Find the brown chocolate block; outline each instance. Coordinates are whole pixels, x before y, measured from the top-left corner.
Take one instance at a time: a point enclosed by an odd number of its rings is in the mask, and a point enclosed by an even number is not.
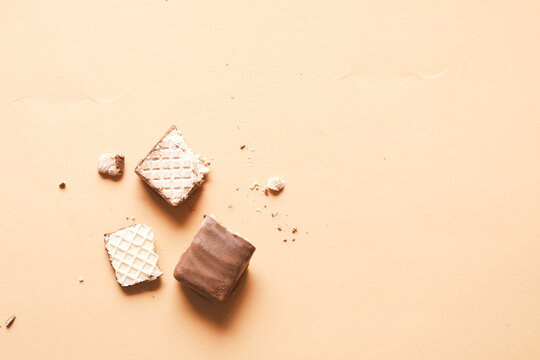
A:
[[[211,216],[206,216],[199,230],[188,249],[181,257],[174,271],[174,277],[184,285],[192,289],[210,301],[224,302],[229,296],[248,265],[255,248],[251,243],[221,225]]]

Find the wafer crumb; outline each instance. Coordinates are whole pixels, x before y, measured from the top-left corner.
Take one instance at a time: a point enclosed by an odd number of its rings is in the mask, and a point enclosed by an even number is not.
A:
[[[256,181],[254,181],[252,185],[248,188],[251,190],[255,190],[258,191],[260,187],[259,183]]]
[[[16,316],[15,315],[11,315],[7,320],[5,324],[6,328],[10,328],[14,322],[16,318]]]
[[[123,173],[125,158],[124,156],[120,154],[109,153],[105,153],[100,155],[98,162],[97,168],[99,173],[106,175],[113,176],[118,176]]]
[[[272,177],[268,179],[267,184],[267,188],[275,192],[280,192],[285,186],[285,181],[284,181],[278,177]]]

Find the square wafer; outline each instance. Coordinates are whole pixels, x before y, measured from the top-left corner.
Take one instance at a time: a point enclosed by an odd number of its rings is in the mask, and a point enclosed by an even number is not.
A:
[[[181,132],[173,125],[165,134],[162,138],[146,156],[138,164],[135,171],[141,178],[145,182],[165,200],[171,205],[178,206],[200,187],[204,181],[204,175],[209,172],[208,161],[202,156],[194,153],[185,142]]]

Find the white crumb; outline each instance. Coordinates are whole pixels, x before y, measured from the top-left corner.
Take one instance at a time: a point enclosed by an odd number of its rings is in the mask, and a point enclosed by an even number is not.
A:
[[[255,150],[254,146],[253,148],[252,146],[250,149],[251,152],[254,152]]]
[[[125,158],[122,154],[105,153],[100,155],[98,162],[97,168],[99,173],[111,176],[118,176],[122,174],[124,167],[124,162]]]
[[[255,208],[256,212],[259,212],[260,214],[261,210],[260,208],[256,208],[256,210]]]
[[[285,181],[278,177],[272,177],[268,179],[267,184],[267,188],[276,192],[280,192],[285,186]]]

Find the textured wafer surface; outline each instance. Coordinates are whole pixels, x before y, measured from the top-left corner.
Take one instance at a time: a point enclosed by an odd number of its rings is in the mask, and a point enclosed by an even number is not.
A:
[[[163,274],[157,265],[158,256],[154,250],[154,234],[152,228],[144,224],[136,224],[105,235],[105,246],[108,253],[110,261],[115,271],[118,283],[123,286],[130,286],[145,281],[154,280]]]
[[[140,161],[135,171],[144,181],[173,206],[177,206],[185,200],[204,182],[204,175],[210,170],[207,166],[208,162],[205,158],[200,155],[194,153],[186,144],[180,131],[174,126],[172,126],[154,148],[149,152],[145,158]]]

